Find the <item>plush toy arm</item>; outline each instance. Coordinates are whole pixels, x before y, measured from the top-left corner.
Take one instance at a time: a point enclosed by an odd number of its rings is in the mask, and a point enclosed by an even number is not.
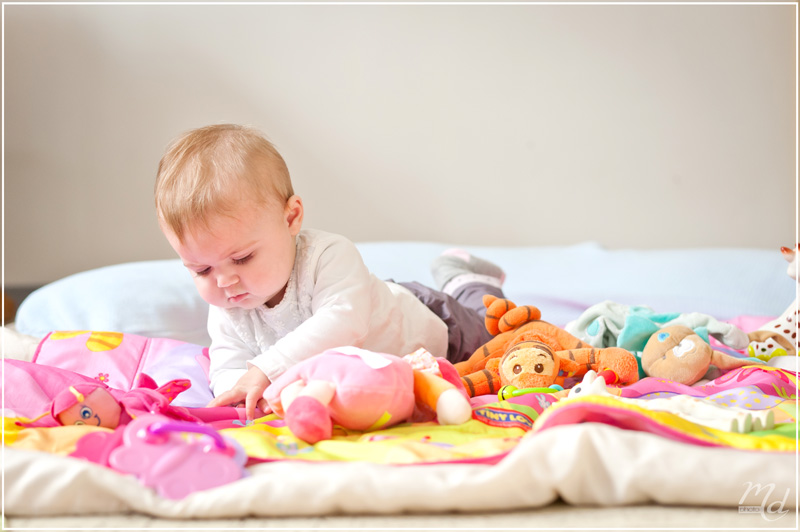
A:
[[[470,397],[489,394],[496,394],[502,386],[501,383],[498,370],[500,361],[499,358],[493,358],[487,361],[484,369],[462,376],[461,380],[465,387]]]
[[[638,363],[636,357],[630,352],[625,349],[614,347],[600,349],[597,359],[597,367],[599,372],[606,370],[613,371],[618,379],[617,383],[627,385],[635,382],[639,380],[639,376]]]
[[[500,333],[500,331],[498,326],[500,318],[508,311],[516,307],[514,303],[509,300],[499,298],[489,294],[484,295],[482,300],[484,305],[487,309],[485,316],[485,326],[488,332],[494,336]]]
[[[295,436],[308,443],[312,444],[325,439],[329,439],[332,435],[333,423],[327,406],[332,400],[336,390],[333,383],[322,380],[311,380],[307,382],[297,380],[286,385],[280,392],[280,404],[270,403],[271,408],[279,415],[283,415],[289,429]]]
[[[561,369],[566,372],[579,375],[589,369],[599,372],[610,370],[614,372],[620,384],[630,384],[638,380],[638,366],[635,356],[627,350],[615,347],[608,348],[584,348],[567,350],[556,353],[561,360]]]
[[[155,380],[145,373],[141,373],[138,378],[135,388],[142,388],[157,389],[158,386]]]
[[[314,398],[324,405],[329,404],[335,393],[335,386],[331,382],[319,380],[312,380],[305,384],[302,380],[298,380],[284,387],[280,394],[282,410],[285,412],[296,398],[305,396]]]
[[[454,385],[442,378],[425,371],[414,370],[414,392],[417,403],[421,403],[429,409],[436,412],[438,423],[445,425],[452,425],[464,423],[472,418],[472,410],[469,401]]]
[[[748,365],[757,364],[751,359],[745,359],[736,357],[714,350],[712,352],[710,364],[722,370],[727,371]]]

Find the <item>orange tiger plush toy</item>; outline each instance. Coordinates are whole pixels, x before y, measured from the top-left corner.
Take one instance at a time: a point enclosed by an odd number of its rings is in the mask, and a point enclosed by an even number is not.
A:
[[[512,385],[518,388],[545,387],[555,384],[563,385],[566,378],[583,376],[589,369],[600,373],[608,369],[614,372],[618,384],[629,384],[638,380],[638,366],[635,356],[626,350],[614,347],[598,348],[587,345],[561,328],[541,320],[541,312],[534,306],[528,305],[518,307],[511,301],[486,294],[482,300],[487,308],[485,323],[487,330],[495,337],[474,352],[470,358],[455,365],[470,396],[496,393],[503,385]]]

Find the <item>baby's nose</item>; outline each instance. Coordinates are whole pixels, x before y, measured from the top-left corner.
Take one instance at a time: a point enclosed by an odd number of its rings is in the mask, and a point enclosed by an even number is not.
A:
[[[238,276],[234,274],[220,274],[217,278],[217,283],[219,288],[226,288],[235,284],[238,282]]]

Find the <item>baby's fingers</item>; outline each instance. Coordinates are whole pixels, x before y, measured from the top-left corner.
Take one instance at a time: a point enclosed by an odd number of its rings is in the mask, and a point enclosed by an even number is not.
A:
[[[256,405],[261,411],[264,415],[270,414],[272,411],[267,401],[262,397],[257,401],[257,405]]]
[[[238,393],[234,390],[230,390],[220,395],[209,402],[207,406],[209,407],[228,406],[232,404],[240,402],[243,397],[243,394]]]
[[[250,390],[247,394],[245,402],[246,414],[246,419],[249,421],[255,419],[255,409],[259,401],[262,397],[258,390]]]

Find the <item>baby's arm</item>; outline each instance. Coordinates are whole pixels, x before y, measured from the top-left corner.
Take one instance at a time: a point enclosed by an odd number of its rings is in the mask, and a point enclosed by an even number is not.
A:
[[[241,339],[223,310],[210,305],[208,319],[208,331],[211,338],[211,345],[209,351],[210,364],[209,373],[211,390],[216,396],[233,388],[238,381],[248,370],[248,361],[258,354],[252,351]]]
[[[244,402],[247,419],[254,419],[256,405],[265,412],[268,406],[262,396],[270,381],[263,372],[248,362],[256,355],[239,338],[230,322],[218,308],[212,306],[209,310],[208,330],[213,342],[209,351],[210,361],[210,386],[216,397],[207,405],[211,407],[233,405]]]

